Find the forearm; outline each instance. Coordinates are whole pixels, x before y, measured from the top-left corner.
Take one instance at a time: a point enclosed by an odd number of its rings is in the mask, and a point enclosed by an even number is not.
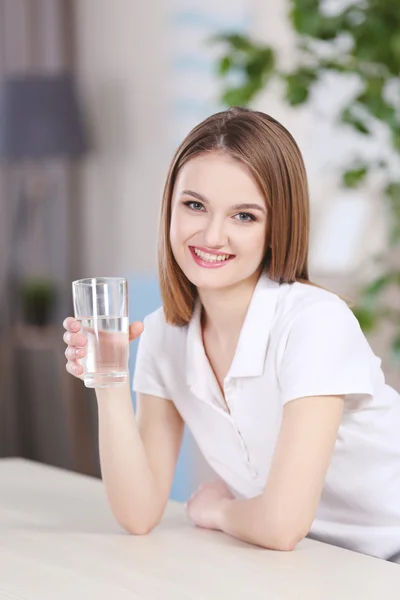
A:
[[[96,388],[96,395],[98,404],[99,424],[99,448],[102,476],[110,506],[116,518],[121,525],[132,533],[146,533],[159,521],[163,509],[154,477],[150,467],[136,421],[129,387],[127,383],[124,387],[110,388]]]
[[[292,550],[304,535],[300,534],[295,527],[284,518],[283,515],[279,515],[275,508],[270,510],[266,509],[265,500],[262,496],[258,496],[248,500],[227,500],[221,503],[217,520],[218,528],[230,535],[252,544],[258,545],[269,549],[286,551]]]

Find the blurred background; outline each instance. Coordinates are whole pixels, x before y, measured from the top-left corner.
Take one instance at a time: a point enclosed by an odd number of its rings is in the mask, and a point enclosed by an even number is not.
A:
[[[301,148],[308,170],[312,210],[310,262],[312,280],[352,299],[353,309],[383,366],[389,383],[400,390],[400,12],[397,0],[325,0],[155,0],[151,3],[123,0],[0,0],[0,457],[20,456],[88,474],[100,476],[97,442],[97,413],[94,393],[66,373],[62,321],[72,313],[71,281],[80,277],[123,276],[129,279],[131,321],[140,319],[160,305],[156,268],[158,212],[165,173],[175,148],[190,129],[208,115],[229,105],[247,105],[271,114],[290,130]],[[183,501],[209,473],[190,436],[186,433],[171,496]],[[137,348],[134,343],[130,359],[132,373]]]

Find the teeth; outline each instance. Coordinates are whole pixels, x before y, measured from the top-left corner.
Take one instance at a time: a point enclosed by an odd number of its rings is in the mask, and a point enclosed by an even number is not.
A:
[[[194,250],[195,254],[204,260],[210,262],[219,262],[227,260],[227,259],[231,256],[227,254],[221,255],[214,255],[207,253],[204,252],[196,248],[194,248]]]

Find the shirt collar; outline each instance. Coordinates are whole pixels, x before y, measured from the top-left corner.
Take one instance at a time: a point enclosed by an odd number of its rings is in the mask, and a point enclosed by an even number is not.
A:
[[[228,374],[228,378],[260,376],[263,372],[270,331],[276,309],[280,284],[270,279],[267,274],[263,273],[256,284],[240,334],[234,358]],[[210,367],[206,356],[202,339],[201,322],[201,304],[198,298],[192,318],[188,326],[186,359],[187,375],[187,382],[190,387],[204,386],[207,376],[207,372]]]

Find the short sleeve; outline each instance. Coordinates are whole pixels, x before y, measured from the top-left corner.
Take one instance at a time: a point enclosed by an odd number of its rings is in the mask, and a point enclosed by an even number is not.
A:
[[[159,333],[157,330],[157,322],[152,319],[153,315],[144,319],[144,330],[140,337],[135,365],[132,388],[136,392],[169,399],[169,394],[164,384],[154,356],[156,347],[160,351]]]
[[[374,396],[374,382],[373,371],[376,359],[363,333],[355,316],[345,302],[338,299],[337,301],[316,302],[299,311],[289,326],[288,336],[279,371],[279,378],[283,404],[295,399],[308,396],[345,395],[356,394]]]

